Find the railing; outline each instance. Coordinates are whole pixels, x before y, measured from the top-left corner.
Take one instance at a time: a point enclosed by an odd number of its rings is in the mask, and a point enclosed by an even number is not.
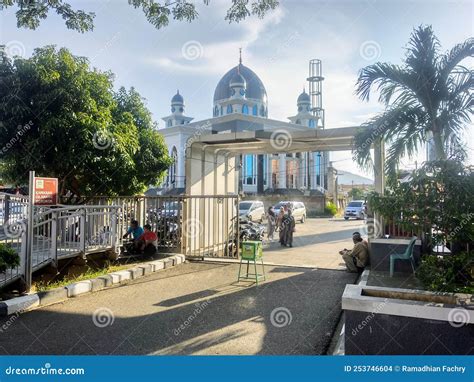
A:
[[[0,243],[9,244],[20,256],[20,266],[0,274],[0,287],[12,282],[21,277],[26,276],[27,263],[31,261],[31,270],[35,271],[49,264],[57,266],[58,260],[111,249],[117,251],[120,244],[119,238],[123,228],[119,219],[121,215],[120,206],[105,206],[83,205],[35,210],[31,248],[27,244],[27,220],[24,215],[18,220],[9,219],[4,221],[0,233]]]

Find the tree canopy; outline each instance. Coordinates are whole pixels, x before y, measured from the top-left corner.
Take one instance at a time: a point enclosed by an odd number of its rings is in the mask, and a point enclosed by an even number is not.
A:
[[[158,133],[143,99],[135,89],[113,91],[113,73],[100,71],[91,68],[86,58],[74,56],[65,48],[57,49],[53,46],[35,49],[32,57],[25,59],[20,58],[10,59],[0,51],[0,155],[2,178],[16,185],[27,183],[28,171],[35,170],[40,176],[59,177],[62,196],[67,194],[76,196],[133,194],[141,192],[148,186],[159,183],[171,162],[162,136]]]
[[[440,44],[433,31],[431,26],[420,26],[413,31],[407,49],[403,64],[399,65],[379,62],[363,68],[360,72],[356,87],[356,92],[362,100],[369,100],[372,90],[377,90],[379,94],[379,101],[385,105],[386,110],[363,125],[355,138],[353,154],[354,160],[362,167],[369,167],[371,163],[370,149],[373,142],[378,139],[382,139],[389,144],[387,159],[387,169],[390,174],[394,174],[401,158],[414,155],[422,143],[433,141],[435,159],[446,159],[450,154],[457,155],[463,150],[460,138],[462,130],[466,128],[471,119],[474,109],[473,91],[474,87],[474,70],[461,64],[466,58],[474,56],[474,38],[469,39],[456,45],[444,55],[440,51]]]
[[[30,29],[35,29],[40,25],[41,21],[47,18],[49,11],[53,11],[64,19],[67,28],[82,32],[93,31],[94,25],[95,13],[73,9],[70,4],[62,0],[50,0],[46,1],[42,0],[0,0],[0,10],[12,7],[18,8],[16,14],[17,22],[17,26]],[[199,15],[195,3],[190,1],[182,0],[171,1],[141,0],[128,0],[128,3],[135,8],[140,9],[144,14],[146,18],[155,28],[159,29],[168,25],[170,20],[185,21],[190,22],[196,19]],[[267,12],[276,8],[279,4],[277,0],[232,0],[231,4],[224,19],[230,22],[238,22],[253,14],[262,19]],[[203,0],[204,5],[209,5],[210,0]]]

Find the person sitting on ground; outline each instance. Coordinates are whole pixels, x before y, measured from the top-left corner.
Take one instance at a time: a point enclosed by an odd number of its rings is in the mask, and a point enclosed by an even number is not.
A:
[[[285,227],[284,229],[285,233],[285,239],[284,241],[286,246],[293,247],[293,235],[295,231],[295,225],[296,225],[294,217],[292,214],[292,211],[290,207],[287,214],[284,218],[283,223]]]
[[[354,243],[354,246],[352,250],[344,249],[338,253],[340,253],[344,261],[349,272],[353,272],[355,273],[362,272],[369,261],[369,256],[368,247],[366,243],[362,238],[360,232],[353,232],[352,239]]]
[[[151,230],[151,225],[145,223],[144,227],[144,231],[137,241],[138,243],[138,249],[142,252],[146,254],[152,254],[156,253],[157,247],[158,238],[156,233]]]
[[[144,232],[143,228],[139,226],[139,222],[137,220],[133,220],[132,219],[131,224],[126,233],[123,237],[125,239],[130,235],[132,236],[132,240],[135,241],[139,240],[138,239]]]

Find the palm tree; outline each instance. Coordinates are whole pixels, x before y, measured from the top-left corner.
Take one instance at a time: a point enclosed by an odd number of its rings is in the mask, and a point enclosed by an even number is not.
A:
[[[395,172],[401,158],[415,154],[421,144],[431,141],[434,147],[435,159],[440,160],[446,159],[454,148],[458,153],[462,150],[459,133],[469,124],[474,107],[473,95],[474,83],[474,71],[460,64],[463,60],[474,55],[474,38],[470,38],[464,42],[456,45],[447,53],[441,55],[439,42],[434,34],[431,26],[421,26],[413,30],[407,49],[407,53],[402,66],[379,62],[364,68],[360,71],[356,86],[356,94],[363,100],[368,100],[373,88],[379,92],[379,102],[384,103],[386,110],[363,125],[354,140],[353,158],[362,167],[368,168],[372,163],[370,152],[371,143],[380,138],[388,145],[386,168],[390,175]]]

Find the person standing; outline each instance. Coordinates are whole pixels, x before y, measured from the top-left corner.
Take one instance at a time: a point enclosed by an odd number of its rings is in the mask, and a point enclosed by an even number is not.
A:
[[[267,214],[267,220],[268,238],[269,240],[273,240],[273,237],[275,229],[276,220],[276,216],[272,208],[273,207],[269,207]]]
[[[276,225],[278,229],[279,233],[279,241],[282,246],[286,245],[285,244],[285,237],[284,226],[283,222],[285,217],[285,212],[283,207],[281,207],[277,218],[277,223]]]
[[[294,217],[292,214],[292,210],[288,208],[288,212],[284,219],[285,231],[285,245],[291,247],[293,247],[293,235],[295,231],[295,225],[296,225]]]

